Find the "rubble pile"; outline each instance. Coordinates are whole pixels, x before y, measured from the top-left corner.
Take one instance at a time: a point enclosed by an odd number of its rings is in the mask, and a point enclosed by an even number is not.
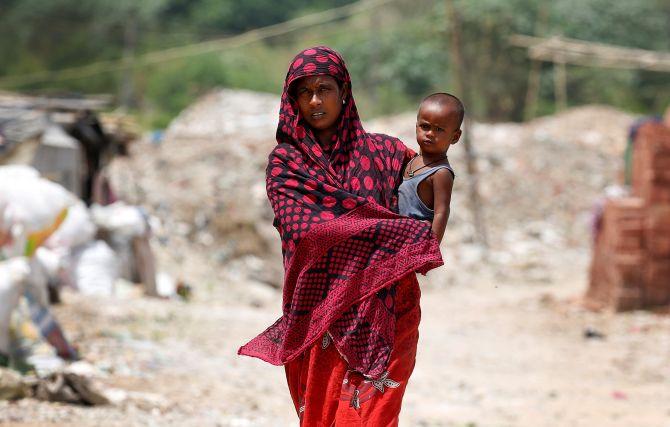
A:
[[[63,303],[52,309],[85,361],[56,369],[41,361],[41,372],[35,378],[0,369],[0,422],[137,425],[290,425],[296,418],[285,388],[283,371],[253,359],[237,357],[234,350],[277,317],[283,273],[279,241],[266,198],[264,177],[268,153],[273,147],[279,97],[244,91],[221,90],[208,95],[181,114],[166,131],[129,146],[131,157],[116,157],[110,165],[111,186],[128,205],[70,208],[66,221],[41,249],[77,241],[67,268],[89,292],[63,293]],[[608,319],[563,300],[582,292],[590,244],[593,203],[622,170],[622,155],[631,116],[607,107],[578,108],[523,124],[474,124],[472,134],[490,243],[488,251],[475,242],[467,200],[468,181],[462,146],[456,144],[448,154],[457,174],[451,217],[442,249],[447,265],[421,278],[424,288],[422,333],[425,338],[403,420],[408,425],[485,423],[506,418],[513,425],[517,411],[506,412],[512,399],[517,407],[534,408],[540,402],[563,414],[574,406],[574,381],[583,381],[590,396],[602,396],[586,419],[587,425],[618,417],[622,426],[639,420],[640,410],[622,418],[620,400],[609,402],[608,395],[627,396],[617,388],[634,378],[637,392],[653,397],[644,408],[656,408],[668,397],[662,381],[670,377],[665,359],[652,348],[666,345],[668,322],[645,312]],[[0,274],[0,324],[7,317],[1,302],[22,296],[13,283],[29,281],[33,267],[23,257],[5,266],[8,274]],[[414,149],[415,112],[365,123],[366,129],[398,136]],[[633,202],[616,212],[609,209],[605,222],[647,231],[646,207]],[[197,289],[189,303],[146,298],[128,279],[153,276],[155,290],[160,295]],[[639,250],[643,238],[615,235],[608,237],[616,250],[609,255],[625,265],[618,248]],[[560,359],[567,381],[555,383],[556,349],[581,357]],[[456,402],[474,415],[466,415],[440,404],[446,401]],[[545,412],[522,425],[541,425]],[[127,279],[107,280],[106,271]],[[129,263],[132,259],[145,266],[146,271]],[[156,265],[169,274],[150,271]],[[493,361],[490,354],[509,355]],[[41,259],[47,267],[52,256]]]
[[[0,166],[0,369],[8,367],[24,373],[35,373],[35,380],[24,382],[17,390],[15,379],[4,370],[0,375],[0,395],[12,399],[30,396],[38,399],[90,405],[102,404],[107,401],[91,389],[87,380],[74,373],[66,372],[66,363],[81,359],[77,342],[71,342],[52,311],[52,304],[60,302],[60,291],[66,287],[101,301],[108,301],[117,294],[116,289],[120,278],[144,283],[146,295],[157,296],[156,272],[149,240],[149,228],[140,208],[119,202],[106,206],[94,205],[89,209],[80,199],[60,185],[45,178],[36,169],[23,165]],[[171,290],[167,296],[172,296],[175,292]]]
[[[590,286],[586,296],[591,305],[619,310],[637,309],[669,305],[670,301],[670,125],[649,122],[641,126],[634,141],[632,197],[608,200],[604,207],[600,229],[594,249],[590,275]]]
[[[561,271],[579,274],[591,241],[591,220],[594,204],[608,185],[617,181],[623,170],[623,156],[627,132],[634,119],[631,115],[606,106],[584,106],[524,123],[473,123],[470,137],[476,154],[480,193],[491,247],[488,254],[474,243],[474,232],[467,198],[468,180],[463,149],[461,142],[450,148],[449,159],[457,174],[451,206],[451,215],[442,248],[448,267],[439,271],[441,276],[434,282],[467,283],[475,275],[486,274],[508,282],[529,281],[539,283],[556,283],[562,280]],[[366,130],[399,136],[410,147],[417,149],[414,134],[415,112],[377,120],[366,125]]]
[[[265,169],[268,155],[276,143],[274,138],[278,114],[279,98],[273,95],[224,89],[206,96],[178,116],[165,132],[164,139],[159,143],[136,144],[129,159],[118,158],[111,167],[113,185],[125,200],[145,206],[161,222],[153,227],[158,245],[169,252],[164,264],[178,266],[175,270],[188,271],[184,254],[190,252],[203,253],[202,262],[211,270],[206,274],[189,273],[189,280],[203,280],[211,277],[212,266],[225,264],[265,283],[280,287],[282,279],[280,246],[276,231],[272,226],[273,215],[265,196]]]
[[[475,123],[471,135],[477,153],[481,192],[491,245],[489,252],[476,244],[467,199],[467,176],[462,146],[457,145],[451,148],[450,158],[458,176],[452,200],[452,212],[443,247],[446,262],[453,267],[436,272],[432,281],[438,285],[468,283],[472,274],[484,274],[512,281],[527,279],[541,284],[562,280],[556,274],[560,267],[582,261],[589,245],[590,219],[594,201],[608,184],[615,181],[622,169],[621,155],[632,116],[609,107],[587,106],[523,124],[506,123],[496,124]],[[124,200],[145,206],[163,223],[155,229],[168,259],[175,265],[184,266],[183,253],[192,249],[200,255],[200,265],[218,265],[279,287],[282,276],[278,236],[272,225],[272,213],[266,200],[264,174],[268,155],[274,144],[279,97],[272,95],[226,89],[207,95],[183,113],[170,125],[161,144],[135,144],[132,159],[117,159],[112,166],[112,181]],[[410,147],[416,148],[414,132],[415,112],[364,123],[367,130],[398,136]]]

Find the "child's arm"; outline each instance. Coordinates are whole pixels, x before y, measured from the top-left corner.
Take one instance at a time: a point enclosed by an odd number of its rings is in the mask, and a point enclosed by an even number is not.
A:
[[[446,169],[442,169],[433,174],[434,218],[432,224],[432,230],[437,236],[439,242],[441,242],[446,228],[450,211],[450,202],[453,185],[453,177],[450,171]]]

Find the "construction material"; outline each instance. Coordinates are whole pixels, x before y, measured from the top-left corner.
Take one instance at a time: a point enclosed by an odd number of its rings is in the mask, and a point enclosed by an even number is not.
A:
[[[632,192],[634,197],[609,200],[605,205],[599,232],[595,244],[590,274],[590,285],[586,297],[588,303],[593,306],[613,308],[617,311],[658,307],[670,305],[670,126],[657,122],[647,122],[639,129],[634,143]]]
[[[531,59],[552,62],[561,62],[578,65],[598,67],[628,69],[639,69],[662,72],[670,72],[670,52],[653,51],[579,40],[556,36],[549,38],[543,38],[517,34],[510,37],[509,40],[512,45],[528,48],[528,54]]]

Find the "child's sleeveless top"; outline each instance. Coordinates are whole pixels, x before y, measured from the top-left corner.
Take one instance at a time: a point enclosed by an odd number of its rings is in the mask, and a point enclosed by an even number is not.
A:
[[[420,199],[417,192],[419,183],[440,169],[448,169],[455,179],[455,174],[452,168],[448,165],[440,165],[431,167],[420,173],[415,174],[413,178],[405,178],[399,187],[398,192],[398,206],[400,215],[407,216],[415,219],[432,221],[434,216],[434,210],[428,208]]]

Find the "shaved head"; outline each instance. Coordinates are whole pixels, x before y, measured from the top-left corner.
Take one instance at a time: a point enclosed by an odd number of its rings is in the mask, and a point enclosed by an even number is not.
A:
[[[441,106],[450,108],[457,116],[458,124],[458,128],[462,124],[465,111],[462,102],[455,96],[444,92],[440,92],[429,95],[422,100],[421,105],[428,104],[436,104]]]

